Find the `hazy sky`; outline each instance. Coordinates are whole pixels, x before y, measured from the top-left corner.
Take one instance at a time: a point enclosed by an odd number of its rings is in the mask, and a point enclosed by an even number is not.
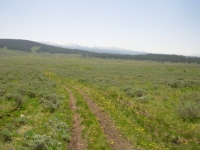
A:
[[[28,40],[52,42],[74,43],[85,46],[103,46],[125,48],[140,51],[144,51],[157,53],[182,54],[200,54],[200,0],[0,0],[0,38],[28,39]]]

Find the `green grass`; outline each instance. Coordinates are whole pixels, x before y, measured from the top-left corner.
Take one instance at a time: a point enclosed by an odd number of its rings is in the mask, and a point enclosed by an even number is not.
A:
[[[38,52],[36,51],[39,50],[41,46],[35,46],[31,48],[32,52],[34,53]]]
[[[36,68],[32,66],[28,66],[16,64],[13,61],[10,65],[6,64],[2,64],[0,68],[1,69],[0,82],[2,93],[0,104],[2,110],[0,114],[1,118],[0,127],[0,149],[35,149],[42,145],[46,148],[63,149],[67,146],[67,142],[70,136],[69,129],[71,122],[71,117],[69,107],[67,110],[68,104],[68,98],[66,93],[62,92],[62,89],[54,82],[47,79],[48,78],[40,68]],[[56,107],[53,112],[49,107],[43,107],[44,103],[41,103],[41,99],[47,98],[46,103],[49,103],[47,95],[53,95],[51,94],[58,95],[51,98],[57,98],[54,100],[59,102],[59,107]],[[52,121],[57,123],[55,125],[51,123]],[[68,118],[66,118],[66,114],[69,114]],[[61,128],[57,129],[57,126],[61,126]]]
[[[96,117],[91,111],[88,106],[83,97],[83,96],[74,89],[72,89],[74,95],[77,100],[76,104],[78,108],[77,111],[81,116],[82,120],[82,124],[84,127],[84,128],[82,132],[82,136],[87,140],[88,146],[87,148],[90,150],[97,149],[102,149],[100,150],[106,149],[104,150],[109,150],[111,149],[109,145],[107,139],[106,141],[106,137],[103,133],[101,126],[100,126]]]
[[[67,142],[62,139],[62,130],[56,134],[53,132],[56,125],[50,126],[50,121],[60,119],[64,129],[72,126],[71,119],[73,114],[69,108],[69,96],[62,85],[69,85],[69,87],[73,87],[77,86],[87,93],[102,109],[108,113],[115,123],[121,134],[127,138],[136,148],[149,149],[172,149],[176,150],[189,149],[200,149],[200,127],[199,129],[200,122],[198,109],[200,106],[199,98],[200,84],[200,67],[196,64],[171,63],[167,62],[162,63],[149,61],[119,60],[84,58],[77,55],[49,54],[50,53],[30,53],[11,51],[5,48],[0,50],[1,57],[0,62],[0,95],[0,116],[4,116],[0,119],[0,130],[2,134],[0,142],[0,148],[9,149],[19,149],[30,146],[31,142],[37,142],[38,139],[46,139],[55,143],[55,146],[62,148],[67,146]],[[83,134],[87,139],[89,149],[94,149],[98,147],[108,149],[108,146],[96,119],[86,104],[82,96],[75,89],[71,88],[77,101],[77,106],[80,108],[78,112],[82,115],[84,129]],[[55,94],[58,95],[59,108],[52,112],[39,101],[47,95]],[[22,106],[18,108],[17,101],[15,97],[9,99],[9,94],[14,95],[17,93],[22,97],[23,101]],[[27,91],[31,91],[35,92],[36,96],[29,95]],[[11,141],[6,143],[5,139],[11,137]],[[90,127],[95,128],[96,133],[93,133]],[[26,143],[24,136],[29,136]],[[188,111],[194,107],[195,112]],[[26,118],[21,118],[22,113]],[[71,134],[67,132],[66,137]],[[101,142],[98,138],[103,139]],[[91,118],[91,120],[83,118]],[[197,116],[193,117],[194,113]],[[52,137],[49,140],[48,136]]]

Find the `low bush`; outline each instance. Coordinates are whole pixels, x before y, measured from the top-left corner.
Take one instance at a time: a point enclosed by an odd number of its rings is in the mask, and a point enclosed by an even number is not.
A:
[[[26,90],[26,94],[30,97],[28,98],[35,98],[36,96],[36,92],[32,90],[28,90],[27,92]]]
[[[146,93],[146,91],[142,89],[130,89],[125,92],[128,97],[141,97],[145,95]]]
[[[55,94],[49,94],[40,99],[40,103],[42,104],[43,108],[47,109],[45,110],[51,110],[49,111],[53,112],[57,109],[58,109],[60,105],[59,96]]]
[[[26,89],[25,88],[21,88],[19,91],[19,92],[21,95],[25,95],[26,93]]]
[[[173,81],[169,81],[165,82],[168,83],[166,84],[173,88],[185,88],[192,87],[190,88],[194,87],[193,88],[197,86],[199,84],[193,81],[185,80],[175,80]]]
[[[16,121],[14,121],[17,126],[21,125],[25,125],[29,123],[29,118],[28,118],[24,116],[20,117],[19,117],[14,120]]]
[[[21,108],[24,101],[24,100],[21,95],[17,94],[16,96],[15,94],[15,99],[17,107],[17,108]]]
[[[122,91],[126,92],[132,89],[132,86],[128,85],[124,85],[126,86],[123,86],[119,89]]]
[[[143,103],[147,103],[149,100],[147,96],[143,96],[141,97],[137,97],[136,100]]]
[[[53,135],[52,136],[56,137],[57,139],[59,135],[59,139],[60,138],[65,141],[69,141],[70,137],[69,131],[69,127],[68,127],[67,123],[63,122],[56,118],[52,118],[54,119],[50,119],[48,123],[48,126],[52,126],[50,127],[53,128],[54,132],[55,131],[57,132]]]
[[[188,101],[183,101],[185,102],[181,102],[178,107],[177,110],[179,116],[184,120],[195,121],[193,120],[200,119],[200,104],[198,104],[194,102]]]
[[[116,91],[115,90],[111,90],[110,95],[112,98],[117,98],[118,95]]]
[[[16,93],[9,93],[7,94],[6,95],[6,99],[9,100],[14,100],[16,96]]]
[[[0,138],[2,142],[11,142],[12,138],[12,133],[7,129],[5,129],[1,131],[0,134]]]
[[[42,90],[37,93],[38,94],[38,98],[39,97],[45,98],[49,93],[50,95],[51,91]]]
[[[0,89],[0,96],[4,96],[6,92],[6,90],[4,89]]]
[[[27,149],[32,150],[47,150],[54,149],[61,150],[62,148],[62,147],[61,143],[56,140],[52,139],[50,136],[42,135],[33,135],[33,137],[27,140],[25,140],[24,145]]]
[[[6,99],[9,100],[14,100],[16,103],[17,108],[23,107],[22,106],[22,105],[24,101],[23,97],[19,94],[17,93],[10,93],[6,94]]]
[[[198,119],[200,119],[200,100],[199,96],[195,93],[195,94],[184,96],[180,99],[180,102],[177,108],[177,112],[178,116],[179,116],[184,120],[194,121]]]
[[[181,84],[177,81],[171,81],[173,82],[169,82],[168,85],[173,88],[177,88],[181,85],[178,84]]]

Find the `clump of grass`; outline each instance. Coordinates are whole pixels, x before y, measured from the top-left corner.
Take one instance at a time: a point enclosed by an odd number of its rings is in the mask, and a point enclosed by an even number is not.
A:
[[[43,108],[47,109],[45,110],[50,110],[50,112],[54,112],[55,110],[59,108],[60,105],[59,96],[55,94],[51,94],[47,95],[40,99],[40,103],[42,104]]]
[[[29,91],[26,91],[26,93],[29,97],[30,98],[35,98],[37,96],[35,91],[31,90],[27,90]]]
[[[196,103],[189,101],[183,101],[185,102],[181,102],[178,107],[177,110],[178,115],[184,120],[195,121],[195,120],[200,119],[200,104],[197,105]]]
[[[184,120],[194,121],[198,119],[200,119],[200,99],[197,94],[192,94],[194,95],[187,95],[180,99],[180,102],[177,108],[177,112],[178,116],[179,116]]]
[[[117,98],[118,94],[116,91],[117,90],[111,90],[110,95],[112,98]]]
[[[136,100],[142,103],[146,103],[150,100],[149,99],[147,96],[143,96],[141,97],[137,97]]]
[[[177,81],[172,81],[167,83],[170,87],[174,88],[178,88],[180,83]]]
[[[135,96],[137,97],[141,97],[146,94],[146,90],[140,89],[135,89]]]
[[[7,100],[11,100],[15,99],[16,95],[16,93],[8,93],[7,95],[6,93],[6,98]]]
[[[19,92],[21,95],[25,95],[27,91],[26,90],[26,89],[22,87],[19,91]]]
[[[17,126],[24,125],[28,124],[30,122],[29,118],[28,118],[24,116],[16,118],[14,122]]]
[[[16,103],[17,108],[21,108],[24,101],[23,97],[19,94],[17,93],[9,93],[7,94],[6,95],[6,99],[10,101],[10,100],[14,100]]]
[[[34,150],[43,150],[56,149],[60,150],[59,149],[61,150],[62,148],[61,143],[56,140],[52,139],[50,136],[42,135],[36,135],[38,134],[34,135],[30,138],[31,139],[25,140],[24,145],[27,149]]]
[[[125,85],[121,87],[120,90],[126,92],[132,89],[132,86],[128,85]]]
[[[173,81],[168,81],[167,83],[170,87],[178,89],[179,88],[190,88],[188,87],[193,88],[197,86],[199,84],[193,81],[187,80],[171,80]]]
[[[123,86],[120,90],[124,92],[125,92],[126,96],[133,98],[134,97],[141,97],[145,95],[147,93],[146,90],[139,88],[135,88],[129,85],[124,85],[126,86]]]
[[[138,89],[131,89],[126,91],[126,94],[127,96],[132,98],[133,97],[141,97],[145,95],[146,93],[146,91],[142,89],[136,88]]]
[[[24,100],[22,96],[18,94],[15,96],[15,100],[16,102],[17,108],[21,108],[23,104]]]
[[[60,121],[58,118],[53,118],[49,120],[48,124],[45,125],[48,126],[52,128],[52,131],[56,131],[57,132],[53,132],[51,136],[56,138],[58,139],[62,139],[64,141],[69,141],[70,137],[68,124],[65,122]]]
[[[0,89],[0,96],[4,96],[6,92],[6,90],[4,89]]]
[[[37,91],[38,97],[42,97],[43,98],[47,95],[51,93],[51,91],[46,90],[42,90],[38,92]]]
[[[7,129],[5,129],[1,131],[0,134],[0,138],[2,142],[11,142],[12,140],[12,133]]]

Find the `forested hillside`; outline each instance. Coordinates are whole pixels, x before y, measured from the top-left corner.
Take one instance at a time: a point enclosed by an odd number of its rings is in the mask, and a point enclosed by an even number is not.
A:
[[[175,63],[179,62],[188,63],[195,63],[200,64],[200,58],[196,57],[190,57],[178,55],[173,55],[155,54],[151,54],[131,55],[114,54],[104,53],[99,53],[86,51],[82,50],[74,49],[70,49],[52,46],[43,44],[36,42],[25,40],[5,39],[0,39],[0,48],[7,47],[8,49],[15,50],[19,50],[28,52],[32,52],[31,48],[35,46],[39,46],[39,49],[35,52],[42,52],[57,53],[74,54],[78,54],[83,56],[84,57],[92,57],[106,59],[118,59],[137,60],[146,60],[164,62],[171,62]]]
[[[6,47],[11,50],[19,50],[29,52],[31,52],[31,48],[35,46],[40,46],[44,45],[39,43],[26,40],[22,40],[8,39],[0,39],[0,48],[2,48]]]

